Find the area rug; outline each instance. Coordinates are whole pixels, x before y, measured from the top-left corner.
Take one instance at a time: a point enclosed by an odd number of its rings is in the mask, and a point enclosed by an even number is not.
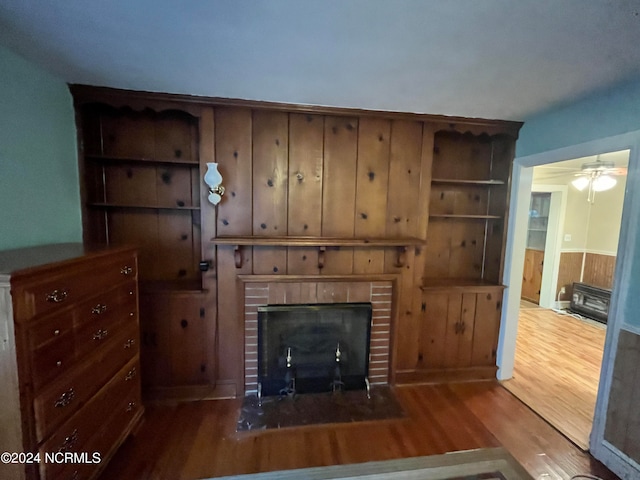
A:
[[[405,414],[395,397],[391,388],[384,386],[371,388],[370,399],[364,390],[357,390],[334,393],[301,394],[291,398],[287,397],[281,398],[277,396],[264,397],[260,406],[256,395],[244,397],[236,428],[238,432],[253,430],[260,430],[319,424],[353,422],[402,418]]]
[[[451,453],[440,455],[356,464],[301,469],[222,477],[218,480],[290,480],[295,479],[318,480],[332,479],[349,480],[381,480],[385,479],[420,480],[534,480],[523,468],[504,448],[493,448]]]

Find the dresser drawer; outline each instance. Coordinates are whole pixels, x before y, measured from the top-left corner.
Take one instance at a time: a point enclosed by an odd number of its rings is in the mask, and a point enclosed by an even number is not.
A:
[[[49,382],[52,381],[67,370],[74,362],[74,338],[72,332],[67,331],[59,336],[54,340],[43,345],[32,352],[32,378],[34,391],[38,391]]]
[[[92,298],[90,301],[84,302],[78,306],[74,314],[75,355],[79,358],[107,343],[109,339],[119,334],[126,325],[127,321],[137,322],[137,295],[135,282],[128,283]]]
[[[124,365],[138,353],[138,327],[136,322],[130,322],[118,336],[114,336],[105,346],[93,355],[88,356],[69,370],[66,375],[47,386],[34,400],[34,408],[36,423],[36,435],[38,442],[47,438],[56,427],[69,418]],[[135,379],[139,373],[139,369],[135,369],[129,375]]]
[[[61,268],[52,270],[46,275],[46,279],[28,284],[23,287],[24,305],[17,306],[16,321],[25,321],[35,316],[66,307],[74,303],[82,300],[98,291],[107,289],[129,278],[135,279],[137,275],[137,269],[135,255],[130,253],[86,263],[74,269]]]
[[[30,326],[28,330],[29,343],[31,350],[36,350],[45,344],[54,342],[68,333],[72,333],[73,329],[73,311],[69,310],[64,311],[47,317]]]
[[[106,423],[111,424],[112,417],[118,415],[122,405],[125,401],[132,402],[139,398],[139,381],[133,379],[128,376],[133,369],[139,370],[139,359],[136,355],[129,363],[119,370],[109,382],[83,407],[60,427],[40,448],[41,457],[44,458],[46,453],[59,452],[73,452],[93,454],[94,450],[90,450],[90,440]],[[44,465],[44,478],[64,478],[63,471],[67,468],[63,465]]]

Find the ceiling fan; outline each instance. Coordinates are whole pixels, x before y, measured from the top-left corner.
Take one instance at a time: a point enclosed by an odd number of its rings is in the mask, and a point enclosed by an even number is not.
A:
[[[582,164],[580,171],[574,175],[577,177],[570,182],[578,191],[582,191],[588,188],[587,202],[594,203],[595,197],[595,192],[599,192],[608,190],[614,187],[617,183],[615,176],[627,174],[627,167],[616,167],[614,162],[601,160],[599,154],[595,161]]]

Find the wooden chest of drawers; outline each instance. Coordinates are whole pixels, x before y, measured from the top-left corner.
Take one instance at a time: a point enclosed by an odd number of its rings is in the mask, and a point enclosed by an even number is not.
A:
[[[0,377],[3,387],[0,397],[0,451],[33,454],[31,463],[0,464],[0,477],[22,479],[74,479],[95,478],[143,415],[140,389],[138,296],[136,251],[130,248],[92,248],[77,244],[62,244],[0,252],[0,332],[2,343],[0,354]],[[60,462],[65,453],[78,453],[72,461]]]

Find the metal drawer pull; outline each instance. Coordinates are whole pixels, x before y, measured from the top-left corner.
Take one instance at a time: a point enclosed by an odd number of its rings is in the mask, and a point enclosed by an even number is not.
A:
[[[125,349],[130,348],[134,345],[135,345],[135,340],[133,339],[129,339],[125,342],[124,347]]]
[[[91,312],[96,315],[100,315],[106,312],[107,310],[107,305],[101,304],[97,304],[96,306],[92,308]]]
[[[75,446],[76,443],[78,439],[78,433],[77,429],[74,429],[72,433],[64,439],[63,443],[59,449],[58,453],[71,451]]]
[[[133,268],[129,266],[125,266],[121,268],[120,273],[123,275],[131,275],[133,272]]]
[[[56,289],[50,293],[46,294],[46,301],[52,303],[60,303],[66,300],[68,296],[68,292],[66,289],[60,290]]]
[[[130,402],[129,402],[126,408],[126,411],[129,412],[133,410],[136,406],[137,405],[136,402],[132,402],[134,401]]]
[[[65,407],[70,404],[73,399],[74,399],[75,393],[73,388],[70,388],[70,389],[62,394],[54,403],[54,407],[58,408]]]
[[[136,375],[136,368],[134,367],[126,374],[125,379],[125,381],[129,381],[133,379]]]
[[[93,338],[95,340],[101,340],[105,338],[108,334],[108,330],[99,329],[94,333]]]

